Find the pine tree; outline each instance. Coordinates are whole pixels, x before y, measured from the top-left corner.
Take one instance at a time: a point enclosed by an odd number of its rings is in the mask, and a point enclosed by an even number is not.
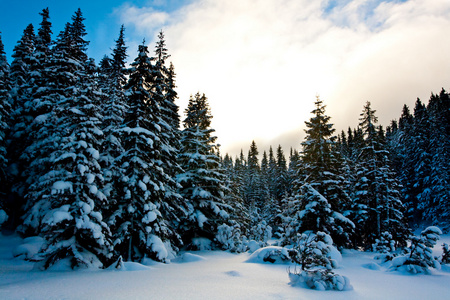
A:
[[[24,31],[22,36],[13,50],[13,60],[11,64],[10,71],[11,86],[10,97],[12,109],[10,116],[10,130],[7,138],[8,176],[11,183],[10,199],[12,199],[12,214],[10,217],[10,223],[15,227],[19,225],[20,217],[22,213],[23,200],[25,189],[25,177],[23,173],[28,167],[26,158],[22,155],[25,149],[30,142],[30,134],[28,128],[33,120],[26,107],[27,102],[30,97],[31,80],[30,75],[33,54],[35,50],[35,37],[33,24],[29,24]]]
[[[260,214],[265,201],[266,197],[262,189],[261,182],[261,173],[258,156],[259,154],[255,141],[252,141],[247,157],[247,165],[245,170],[244,181],[244,188],[245,186],[244,195],[245,195],[244,200],[247,207],[248,207],[251,220],[251,226],[254,226],[260,222],[262,218]]]
[[[287,162],[281,146],[280,144],[277,148],[276,158],[275,181],[275,198],[279,201],[285,194],[287,190]]]
[[[124,151],[117,161],[121,173],[120,192],[116,209],[112,216],[110,223],[115,235],[115,246],[119,253],[128,260],[136,261],[146,257],[165,262],[180,243],[179,237],[168,222],[167,215],[174,213],[180,214],[175,204],[168,201],[174,194],[175,181],[166,174],[160,165],[162,148],[166,146],[161,135],[161,121],[160,102],[151,91],[155,84],[147,46],[139,45],[138,55],[131,65],[130,76],[125,88],[128,99],[129,108],[125,116],[124,121],[118,131],[121,140],[124,147]]]
[[[448,226],[448,217],[450,214],[450,187],[450,170],[448,166],[448,157],[450,157],[450,96],[445,90],[441,90],[440,95],[432,95],[428,104],[427,109],[429,117],[430,134],[428,143],[430,147],[430,170],[429,177],[430,183],[428,187],[430,190],[429,200],[424,211],[424,218],[436,225],[441,225]]]
[[[371,109],[371,105],[368,101],[363,109],[361,116],[359,125],[365,137],[365,147],[362,148],[357,168],[357,175],[355,187],[354,214],[353,219],[357,225],[357,233],[363,246],[370,247],[375,241],[381,237],[382,232],[387,231],[392,234],[394,240],[401,246],[405,246],[405,241],[409,233],[407,228],[404,223],[403,212],[404,209],[400,199],[399,188],[398,182],[390,166],[389,155],[385,145],[384,131],[376,126],[378,119],[375,115],[376,111]]]
[[[439,239],[442,232],[438,227],[430,226],[421,232],[420,236],[411,236],[409,245],[406,255],[394,258],[391,269],[398,270],[404,270],[413,274],[422,273],[430,274],[430,268],[440,268],[440,264],[435,257],[433,257],[432,249],[436,244]]]
[[[38,181],[41,174],[36,173],[36,168],[41,169],[39,163],[32,166],[33,162],[41,151],[38,138],[47,133],[45,124],[53,108],[53,102],[49,96],[52,92],[52,88],[50,87],[49,72],[51,68],[51,46],[53,43],[51,37],[52,32],[48,7],[40,13],[42,18],[36,39],[34,52],[31,56],[30,75],[30,82],[29,95],[24,102],[22,114],[30,120],[24,129],[27,138],[24,142],[23,146],[24,148],[19,159],[24,167],[21,178],[24,191],[24,197],[27,198],[23,209],[26,216],[34,203],[28,196],[30,185]]]
[[[305,140],[302,144],[303,148],[302,156],[302,160],[305,165],[306,178],[301,178],[296,182],[297,186],[297,193],[296,197],[300,197],[301,201],[299,215],[299,230],[303,231],[308,230],[319,231],[323,231],[330,234],[337,246],[348,246],[350,243],[350,236],[353,231],[354,225],[352,221],[342,215],[346,205],[350,202],[349,196],[345,192],[343,180],[339,175],[341,168],[341,164],[339,158],[339,154],[336,150],[335,141],[333,125],[329,123],[330,117],[325,114],[325,106],[318,96],[315,102],[316,107],[312,112],[313,116],[309,122],[305,122],[308,129],[305,130],[307,134]],[[319,222],[319,218],[325,221]]]
[[[224,170],[226,181],[225,185],[228,191],[228,192],[225,196],[225,200],[232,208],[230,215],[230,222],[233,227],[239,229],[239,234],[244,236],[247,232],[249,227],[250,222],[250,218],[247,210],[244,205],[244,200],[241,196],[240,188],[241,184],[240,178],[236,174],[236,170],[235,170],[232,158],[227,154],[226,154],[222,162],[222,166]]]
[[[304,233],[298,236],[294,249],[289,252],[292,261],[301,266],[301,271],[291,273],[289,269],[289,275],[292,285],[300,282],[305,284],[308,288],[320,290],[343,290],[349,288],[349,280],[345,277],[334,273],[332,270],[338,266],[337,262],[332,257],[331,253],[336,250],[333,246],[333,241],[330,236],[323,232],[319,232],[315,233]]]
[[[114,206],[118,197],[118,190],[120,173],[118,169],[119,167],[116,163],[117,159],[123,151],[123,147],[119,136],[118,129],[122,124],[128,107],[124,89],[126,81],[126,71],[125,66],[127,54],[124,38],[125,27],[122,25],[112,53],[112,59],[106,57],[102,61],[100,75],[101,80],[100,85],[102,102],[100,106],[104,115],[102,123],[102,128],[105,136],[102,143],[102,147],[101,164],[104,171],[105,187],[104,192],[110,200],[110,205]],[[105,208],[104,211],[110,214],[113,207]]]
[[[275,198],[276,198],[276,194],[277,188],[276,184],[277,180],[276,175],[277,177],[277,164],[273,150],[272,146],[269,147],[268,162],[268,183],[270,195]]]
[[[44,128],[45,132],[38,134],[36,140],[30,147],[30,153],[36,153],[36,158],[31,165],[39,179],[32,183],[27,197],[32,205],[25,219],[25,224],[44,236],[46,242],[41,250],[43,258],[42,267],[47,268],[63,259],[68,259],[73,268],[89,266],[103,266],[108,264],[112,258],[112,248],[109,229],[102,216],[101,209],[108,201],[102,192],[103,178],[99,162],[100,139],[103,138],[103,133],[99,128],[101,116],[98,112],[98,90],[95,81],[89,73],[87,56],[85,52],[88,42],[84,41],[85,31],[81,12],[79,9],[72,18],[72,23],[67,24],[64,31],[59,35],[49,70],[48,86],[51,90],[47,99],[54,104]]]
[[[220,159],[215,152],[216,144],[215,146],[216,137],[212,135],[215,130],[210,127],[212,117],[207,100],[206,96],[198,94],[190,97],[187,109],[185,110],[186,116],[183,122],[185,128],[182,132],[181,149],[179,156],[179,161],[184,173],[177,175],[177,179],[181,186],[181,195],[186,199],[188,206],[188,214],[181,224],[181,228],[183,236],[183,240],[189,243],[193,242],[193,239],[201,237],[212,240],[217,232],[218,226],[226,222],[230,215],[232,206],[225,201],[226,197],[229,192],[225,186],[226,182],[224,171],[221,166]]]
[[[0,36],[0,186],[0,223],[4,223],[7,218],[8,203],[7,202],[6,195],[8,191],[7,170],[8,160],[6,150],[6,134],[8,130],[9,124],[8,124],[10,112],[9,92],[10,88],[9,67],[6,57],[3,43]]]
[[[172,63],[168,69],[165,65],[166,61],[170,56],[166,47],[164,33],[161,31],[158,36],[158,40],[155,49],[155,57],[151,59],[156,62],[152,69],[152,73],[155,83],[151,91],[153,96],[158,102],[160,106],[161,116],[161,123],[159,124],[161,128],[161,136],[166,147],[162,148],[161,166],[168,175],[172,177],[181,172],[180,166],[178,165],[177,156],[180,146],[179,140],[180,140],[179,122],[180,117],[178,113],[178,107],[175,102],[177,98],[177,94],[175,90],[175,73]]]

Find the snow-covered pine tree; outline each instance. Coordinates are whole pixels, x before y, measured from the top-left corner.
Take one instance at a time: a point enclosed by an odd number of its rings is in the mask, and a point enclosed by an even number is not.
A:
[[[178,153],[180,149],[180,136],[178,107],[175,102],[177,98],[177,94],[175,90],[175,72],[172,63],[168,69],[165,62],[170,56],[166,47],[164,33],[160,30],[155,48],[155,56],[150,59],[155,62],[151,70],[153,81],[152,87],[150,91],[152,97],[159,105],[161,117],[158,124],[160,132],[161,143],[159,165],[170,178],[175,178],[176,175],[183,172],[178,162]],[[166,182],[166,203],[170,203],[171,207],[164,208],[165,218],[171,221],[174,227],[178,227],[180,220],[179,218],[183,216],[185,209],[185,204],[180,194],[177,192],[180,187],[172,180]]]
[[[376,240],[380,238],[382,232],[387,231],[392,234],[393,239],[399,244],[395,246],[406,246],[405,242],[409,232],[404,220],[403,213],[404,209],[400,199],[398,182],[391,168],[385,144],[384,131],[376,126],[378,119],[375,115],[376,111],[371,109],[370,102],[367,102],[361,114],[360,125],[365,137],[364,141],[365,145],[361,150],[358,162],[355,189],[355,195],[352,219],[355,222],[360,245],[369,248]]]
[[[304,173],[306,177],[297,179],[296,186],[296,195],[300,200],[299,210],[297,214],[298,232],[302,232],[307,230],[322,231],[330,235],[335,243],[340,247],[350,245],[350,237],[354,229],[354,223],[342,215],[343,211],[350,201],[349,197],[346,193],[344,188],[343,179],[339,175],[341,168],[339,153],[334,145],[335,141],[333,125],[329,123],[330,117],[325,114],[325,106],[317,95],[315,103],[315,108],[312,112],[313,116],[309,122],[305,122],[307,127],[305,141],[301,143],[303,147],[302,156],[302,161],[304,164]]]
[[[441,257],[441,259],[440,263],[443,264],[450,264],[450,249],[448,244],[447,243],[443,243],[442,245],[443,253]]]
[[[252,141],[249,151],[248,150],[247,163],[243,176],[244,198],[245,206],[248,208],[251,221],[251,227],[257,226],[261,221],[263,217],[262,214],[263,206],[264,208],[269,200],[270,202],[268,185],[263,185],[261,170],[259,163],[258,155],[259,153],[255,141]]]
[[[5,223],[8,217],[7,212],[7,202],[6,196],[8,187],[7,168],[8,162],[6,150],[6,136],[9,126],[9,117],[11,108],[9,100],[10,81],[9,76],[9,65],[7,61],[2,40],[0,35],[0,187],[0,228],[4,222]]]
[[[250,222],[250,218],[247,210],[244,205],[244,201],[241,196],[240,189],[240,185],[241,183],[236,175],[236,172],[233,163],[232,159],[227,153],[222,161],[222,166],[224,170],[225,178],[226,178],[225,185],[227,187],[228,193],[225,194],[225,201],[230,204],[233,208],[230,213],[230,222],[233,228],[234,228],[233,232],[239,231],[239,236],[243,236],[247,234],[249,227]]]
[[[406,174],[400,178],[402,185],[406,187],[412,187],[407,192],[405,197],[407,202],[408,216],[411,216],[410,221],[413,223],[419,224],[424,220],[423,211],[430,201],[431,193],[429,188],[431,184],[430,179],[430,168],[432,158],[430,144],[430,128],[428,112],[426,106],[417,98],[414,110],[414,123],[411,131],[414,135],[412,140],[406,139],[402,140],[402,145],[406,152],[404,156],[400,157],[404,163],[412,167],[407,168],[412,174]]]
[[[176,85],[175,81],[176,77],[175,69],[172,61],[167,68],[166,61],[170,56],[166,47],[165,38],[163,31],[160,31],[158,35],[158,40],[155,49],[155,59],[156,63],[155,68],[157,76],[163,76],[162,82],[163,90],[162,92],[164,96],[162,104],[162,112],[163,118],[170,127],[176,137],[173,141],[177,142],[179,137],[180,122],[179,107],[175,102],[178,98],[178,95],[176,91]],[[162,75],[158,74],[159,71]]]
[[[443,88],[439,95],[432,95],[427,106],[428,116],[429,116],[430,134],[428,142],[430,147],[430,156],[431,154],[430,167],[429,182],[430,195],[423,213],[424,219],[431,221],[435,225],[450,227],[449,221],[450,211],[450,169],[448,166],[448,157],[450,157],[450,96]]]
[[[276,168],[275,179],[276,183],[275,192],[275,197],[277,200],[281,199],[286,192],[288,188],[287,185],[287,162],[282,148],[281,145],[278,145],[276,153]]]
[[[237,184],[237,188],[240,196],[245,202],[245,191],[244,180],[246,169],[246,167],[247,163],[242,149],[241,149],[239,157],[236,157],[234,165],[234,179]]]
[[[280,209],[279,202],[271,192],[270,190],[269,183],[271,180],[269,171],[269,162],[268,157],[266,151],[264,151],[261,161],[261,166],[260,170],[261,174],[261,178],[260,185],[266,188],[267,197],[262,207],[261,208],[261,212],[260,216],[266,223],[266,225],[272,226],[275,222],[276,216],[280,213]]]
[[[52,111],[45,116],[47,119],[36,140],[30,147],[30,153],[36,153],[36,157],[31,166],[35,168],[36,176],[40,175],[38,180],[32,184],[27,195],[33,205],[26,216],[25,224],[44,236],[46,241],[41,250],[42,259],[41,267],[47,268],[63,258],[69,260],[73,268],[79,267],[107,265],[112,257],[112,246],[110,240],[110,231],[101,214],[101,208],[107,201],[102,192],[103,178],[99,162],[100,139],[104,136],[99,128],[101,117],[98,112],[98,92],[95,81],[87,72],[87,61],[86,49],[88,42],[83,39],[86,33],[81,10],[77,10],[63,32],[59,36],[48,71],[49,101],[54,104]]]
[[[112,59],[105,57],[100,68],[100,80],[99,84],[102,94],[100,107],[103,114],[102,126],[101,127],[104,133],[104,139],[102,139],[101,156],[101,162],[105,183],[104,193],[110,199],[109,203],[110,207],[104,207],[104,212],[109,215],[113,212],[118,196],[118,192],[120,173],[116,161],[122,152],[123,148],[117,130],[122,125],[128,106],[124,90],[124,86],[126,82],[126,71],[125,66],[127,54],[126,50],[124,33],[125,29],[123,24],[120,29],[119,36],[115,42],[115,46],[112,52]]]
[[[269,146],[268,161],[267,174],[268,172],[268,184],[270,195],[275,198],[276,198],[276,184],[277,168],[277,164],[275,156],[273,150],[272,146]]]
[[[13,58],[10,69],[11,89],[10,94],[10,98],[12,109],[10,116],[10,130],[7,138],[8,176],[11,186],[10,196],[12,206],[10,223],[15,227],[19,224],[22,206],[24,203],[23,199],[25,188],[23,171],[28,167],[26,159],[21,155],[30,142],[30,140],[28,128],[34,118],[27,112],[26,104],[30,96],[30,89],[31,85],[30,78],[30,70],[33,59],[32,59],[35,47],[35,37],[33,24],[29,24],[24,31],[22,36],[14,48],[12,56]]]
[[[166,146],[161,135],[161,125],[162,119],[159,99],[155,98],[152,90],[155,84],[152,72],[151,60],[148,55],[148,48],[143,44],[138,47],[138,55],[131,65],[129,79],[125,87],[129,108],[125,116],[124,121],[118,130],[119,136],[124,147],[124,151],[117,161],[121,174],[117,207],[111,218],[110,223],[113,230],[116,250],[127,260],[139,261],[145,257],[160,261],[166,261],[180,243],[180,239],[165,217],[169,214],[175,213],[182,215],[178,208],[167,200],[176,192],[172,188],[177,185],[174,180],[165,173],[161,165],[162,148]]]
[[[180,117],[178,111],[179,110],[178,106],[175,102],[178,97],[177,95],[175,81],[176,76],[173,64],[171,63],[168,69],[166,65],[166,61],[170,56],[166,47],[164,34],[161,30],[158,36],[158,40],[155,47],[155,57],[151,59],[155,61],[153,73],[155,79],[157,83],[153,91],[155,97],[159,99],[161,108],[162,124],[161,123],[162,136],[165,138],[168,148],[164,150],[164,167],[169,175],[173,176],[181,171],[177,161],[177,153],[180,147],[179,141],[180,139],[180,133],[179,129],[180,123]]]
[[[320,232],[313,233],[310,231],[298,235],[296,241],[294,248],[289,253],[291,260],[301,266],[301,271],[289,272],[289,277],[292,285],[303,285],[311,289],[324,290],[344,290],[350,288],[349,280],[345,277],[334,273],[332,270],[338,266],[335,254],[338,250],[333,247],[333,242],[330,236],[324,232]]]
[[[420,236],[410,236],[410,246],[406,249],[408,254],[396,257],[392,261],[391,269],[409,272],[413,274],[422,273],[430,274],[430,268],[440,269],[440,263],[433,255],[432,250],[442,234],[442,232],[438,227],[430,226],[421,232]]]
[[[280,237],[285,236],[289,237],[282,242],[285,244],[290,244],[294,236],[293,219],[296,213],[295,209],[299,200],[293,196],[293,187],[299,173],[299,168],[301,168],[301,163],[300,156],[297,150],[291,148],[290,154],[289,167],[287,173],[288,182],[287,191],[279,201],[279,212],[275,219],[274,228],[274,235]]]
[[[40,163],[32,165],[41,152],[40,145],[36,146],[39,142],[38,138],[46,134],[46,120],[53,108],[53,102],[49,96],[52,92],[48,73],[51,68],[50,60],[52,55],[50,46],[53,44],[51,37],[52,32],[48,7],[39,14],[43,17],[35,41],[35,50],[31,57],[31,62],[29,71],[30,75],[30,79],[29,96],[25,99],[23,107],[22,115],[27,117],[31,121],[27,123],[25,130],[27,138],[23,145],[24,149],[19,158],[21,163],[24,167],[21,178],[25,193],[23,195],[26,199],[24,207],[24,212],[26,216],[35,202],[28,197],[28,195],[30,185],[38,181],[40,174],[35,170],[41,168]],[[37,232],[29,232],[33,235]],[[27,233],[22,231],[23,227],[18,230]]]
[[[298,150],[291,148],[290,150],[289,163],[287,173],[287,188],[288,188],[287,192],[288,194],[292,193],[293,182],[294,182],[298,173],[298,169],[302,166],[301,163],[301,159]]]
[[[193,238],[208,238],[212,241],[217,231],[217,227],[228,220],[231,212],[232,206],[225,201],[228,191],[225,185],[226,181],[225,175],[220,163],[220,158],[216,155],[214,150],[217,145],[215,145],[216,137],[212,135],[215,130],[210,127],[212,117],[206,96],[198,93],[190,97],[187,109],[185,110],[186,116],[183,122],[184,128],[182,132],[181,149],[179,156],[179,162],[185,173],[177,174],[177,179],[182,187],[180,191],[181,195],[185,198],[189,208],[187,218],[182,220],[181,229],[184,241],[191,243]]]

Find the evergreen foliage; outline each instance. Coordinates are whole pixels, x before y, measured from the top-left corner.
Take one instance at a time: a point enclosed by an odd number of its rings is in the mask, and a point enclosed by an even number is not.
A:
[[[167,217],[177,209],[176,204],[169,201],[176,195],[174,179],[166,174],[160,164],[163,148],[167,146],[161,135],[161,126],[162,120],[159,100],[152,91],[158,83],[152,73],[153,67],[149,58],[147,46],[139,45],[138,55],[131,65],[130,76],[125,88],[129,106],[122,124],[117,131],[125,151],[117,158],[117,163],[120,168],[120,187],[116,208],[113,213],[110,223],[115,233],[114,241],[117,251],[128,260],[138,261],[146,257],[161,261],[165,261],[172,253],[173,249],[180,245],[179,237],[174,230]]]
[[[349,280],[345,277],[334,273],[332,270],[338,266],[336,260],[332,258],[333,246],[333,242],[330,236],[319,231],[314,234],[310,232],[298,235],[296,244],[289,254],[293,262],[298,263],[301,267],[300,271],[289,272],[291,283],[295,285],[302,284],[311,289],[324,290],[343,290],[349,288]]]
[[[7,215],[6,211],[9,210],[6,195],[8,192],[8,181],[7,170],[8,162],[6,142],[6,134],[9,129],[9,119],[10,111],[9,92],[10,88],[9,67],[4,50],[4,46],[0,36],[0,186],[0,220],[0,226],[7,221]]]
[[[328,254],[332,243],[340,248],[352,247],[380,252],[385,261],[391,260],[395,269],[407,268],[410,272],[425,272],[438,265],[429,252],[440,230],[429,226],[420,237],[410,237],[410,247],[406,248],[409,232],[406,221],[413,226],[430,224],[450,229],[450,177],[448,163],[450,144],[450,96],[443,88],[439,94],[432,94],[427,104],[417,99],[413,111],[405,104],[398,122],[394,120],[384,131],[369,101],[365,104],[357,128],[350,128],[336,136],[322,100],[317,96],[312,117],[306,123],[306,136],[300,151],[290,148],[289,163],[281,146],[260,150],[253,140],[247,155],[242,151],[234,160],[227,154],[222,159],[211,124],[212,115],[206,96],[199,93],[190,97],[185,119],[180,122],[175,67],[170,63],[164,32],[159,32],[152,57],[144,44],[139,46],[137,56],[128,70],[126,64],[125,28],[122,24],[110,57],[105,56],[98,67],[87,54],[85,19],[79,8],[53,41],[49,9],[39,12],[42,19],[35,35],[33,24],[28,25],[14,49],[10,66],[0,38],[0,223],[26,236],[39,235],[46,241],[36,259],[44,269],[68,260],[72,267],[107,266],[121,256],[126,260],[139,261],[148,258],[164,262],[170,260],[181,246],[200,247],[208,239],[208,247],[214,242],[223,249],[240,252],[266,245],[273,233],[283,244],[297,245],[297,259],[302,261],[304,283],[315,288],[341,288],[349,282],[331,272]],[[448,260],[448,246],[444,246],[443,263]],[[398,256],[403,250],[408,255]]]
[[[212,135],[215,131],[210,127],[212,117],[207,99],[204,94],[198,93],[190,97],[187,109],[185,111],[186,116],[183,122],[184,126],[182,133],[179,161],[184,172],[176,176],[178,181],[182,185],[180,192],[184,199],[186,199],[188,207],[187,217],[183,218],[181,225],[183,240],[190,243],[193,238],[202,237],[213,240],[217,232],[219,226],[226,222],[229,217],[232,210],[232,205],[225,203],[225,197],[229,192],[225,184],[225,172],[221,166],[220,159],[215,151],[217,146],[215,143],[216,137]]]
[[[377,128],[375,124],[379,121],[375,115],[376,110],[372,110],[370,102],[367,102],[363,109],[361,116],[359,125],[362,130],[364,138],[364,145],[360,150],[359,159],[356,167],[355,190],[355,197],[352,217],[356,225],[357,230],[356,233],[360,238],[359,242],[362,247],[370,247],[376,240],[380,238],[382,232],[387,231],[393,235],[393,239],[401,246],[406,246],[405,241],[409,233],[404,221],[403,212],[403,205],[400,198],[399,185],[390,165],[389,156],[389,152],[386,150],[384,132],[381,127]]]
[[[329,123],[330,117],[325,114],[325,107],[318,96],[315,102],[315,108],[312,112],[313,116],[309,122],[305,122],[307,127],[305,140],[302,144],[303,150],[301,158],[304,165],[303,173],[305,177],[298,175],[295,184],[294,190],[296,194],[295,196],[299,201],[297,220],[293,222],[297,232],[302,232],[307,230],[322,231],[330,235],[339,247],[350,245],[350,237],[354,228],[354,224],[348,218],[344,217],[342,213],[350,201],[349,197],[345,192],[342,178],[338,175],[341,169],[341,164],[339,158],[339,154],[334,145],[335,141],[333,125]]]
[[[440,264],[432,254],[432,249],[436,244],[439,239],[442,232],[438,227],[430,226],[421,232],[420,237],[414,236],[410,236],[410,245],[407,250],[409,252],[403,256],[399,256],[393,259],[392,264],[392,269],[399,270],[404,270],[412,274],[423,273],[429,273],[431,268],[440,269]]]

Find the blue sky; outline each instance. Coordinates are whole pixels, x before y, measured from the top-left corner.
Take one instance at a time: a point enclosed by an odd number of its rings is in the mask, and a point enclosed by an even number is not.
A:
[[[223,153],[238,154],[241,148],[246,152],[253,139],[262,153],[270,144],[276,148],[280,143],[287,154],[290,146],[298,149],[304,135],[304,121],[308,121],[317,94],[323,100],[338,132],[357,125],[360,112],[366,101],[371,101],[382,125],[387,126],[392,119],[399,118],[404,103],[413,108],[417,96],[427,103],[431,92],[437,93],[443,88],[450,89],[450,0],[241,0],[237,1],[199,0],[136,0],[124,1],[0,0],[0,29],[5,47],[9,55],[26,26],[31,22],[37,28],[40,21],[39,11],[49,6],[55,38],[79,6],[84,14],[90,44],[87,53],[98,62],[104,54],[109,54],[122,24],[126,27],[125,35],[130,63],[135,58],[137,46],[145,38],[151,51],[154,46],[153,42],[159,30],[164,29],[168,50],[176,69],[180,111],[184,111],[190,95],[200,91],[208,96],[213,116],[212,125],[216,131]]]
[[[136,0],[131,1],[115,0],[102,1],[92,0],[73,0],[69,1],[55,0],[0,0],[0,30],[5,48],[9,58],[14,47],[28,24],[32,23],[37,31],[42,18],[39,14],[44,8],[48,7],[50,11],[50,20],[52,24],[53,37],[55,38],[64,27],[65,23],[70,22],[71,16],[80,7],[83,13],[88,34],[86,38],[91,44],[88,49],[88,54],[93,57],[98,61],[105,54],[110,53],[110,48],[114,46],[114,41],[117,37],[121,26],[121,22],[118,12],[121,7],[128,4],[139,7],[152,7],[156,10],[171,12],[177,9],[184,4],[190,2],[179,0],[160,1]],[[147,40],[153,38],[153,34],[149,33]]]

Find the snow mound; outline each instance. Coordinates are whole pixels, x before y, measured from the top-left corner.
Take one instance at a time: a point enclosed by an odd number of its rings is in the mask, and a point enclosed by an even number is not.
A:
[[[287,249],[282,247],[274,246],[269,246],[256,250],[245,262],[254,263],[266,263],[285,264],[291,262],[289,254]]]
[[[212,241],[206,238],[193,238],[190,246],[191,250],[196,250],[201,251],[212,250]]]
[[[346,276],[342,276],[338,274],[331,273],[327,273],[324,269],[316,268],[318,269],[300,271],[300,273],[293,273],[289,272],[290,285],[295,287],[297,286],[305,288],[313,289],[321,291],[330,290],[345,291],[354,290],[349,280]]]
[[[29,237],[24,239],[22,244],[18,246],[12,250],[12,253],[14,257],[18,257],[23,255],[25,259],[30,259],[38,253],[45,240],[41,237],[35,236],[33,237]]]
[[[107,268],[107,270],[116,271],[144,271],[151,270],[152,268],[143,264],[135,262],[124,262],[120,256],[117,261]]]
[[[249,252],[252,253],[256,251],[261,248],[260,244],[256,241],[254,240],[250,240],[248,243]]]
[[[176,258],[171,260],[172,262],[179,263],[185,263],[201,261],[206,260],[207,259],[201,256],[190,253],[186,252],[188,253],[183,253],[183,254]]]
[[[140,263],[134,262],[124,262],[123,265],[124,266],[122,270],[123,271],[138,271],[151,270],[152,268],[148,266],[146,266]]]
[[[445,265],[441,265],[441,271],[445,272],[450,273],[450,265],[448,264],[443,264]]]
[[[0,226],[7,221],[8,217],[8,216],[4,210],[0,210]]]
[[[362,267],[370,270],[375,270],[377,271],[381,269],[381,267],[377,264],[372,262],[372,263],[363,264]]]
[[[332,246],[330,248],[329,246],[329,251],[328,255],[330,259],[334,260],[338,265],[338,266],[341,265],[342,261],[342,255],[336,247]]]

